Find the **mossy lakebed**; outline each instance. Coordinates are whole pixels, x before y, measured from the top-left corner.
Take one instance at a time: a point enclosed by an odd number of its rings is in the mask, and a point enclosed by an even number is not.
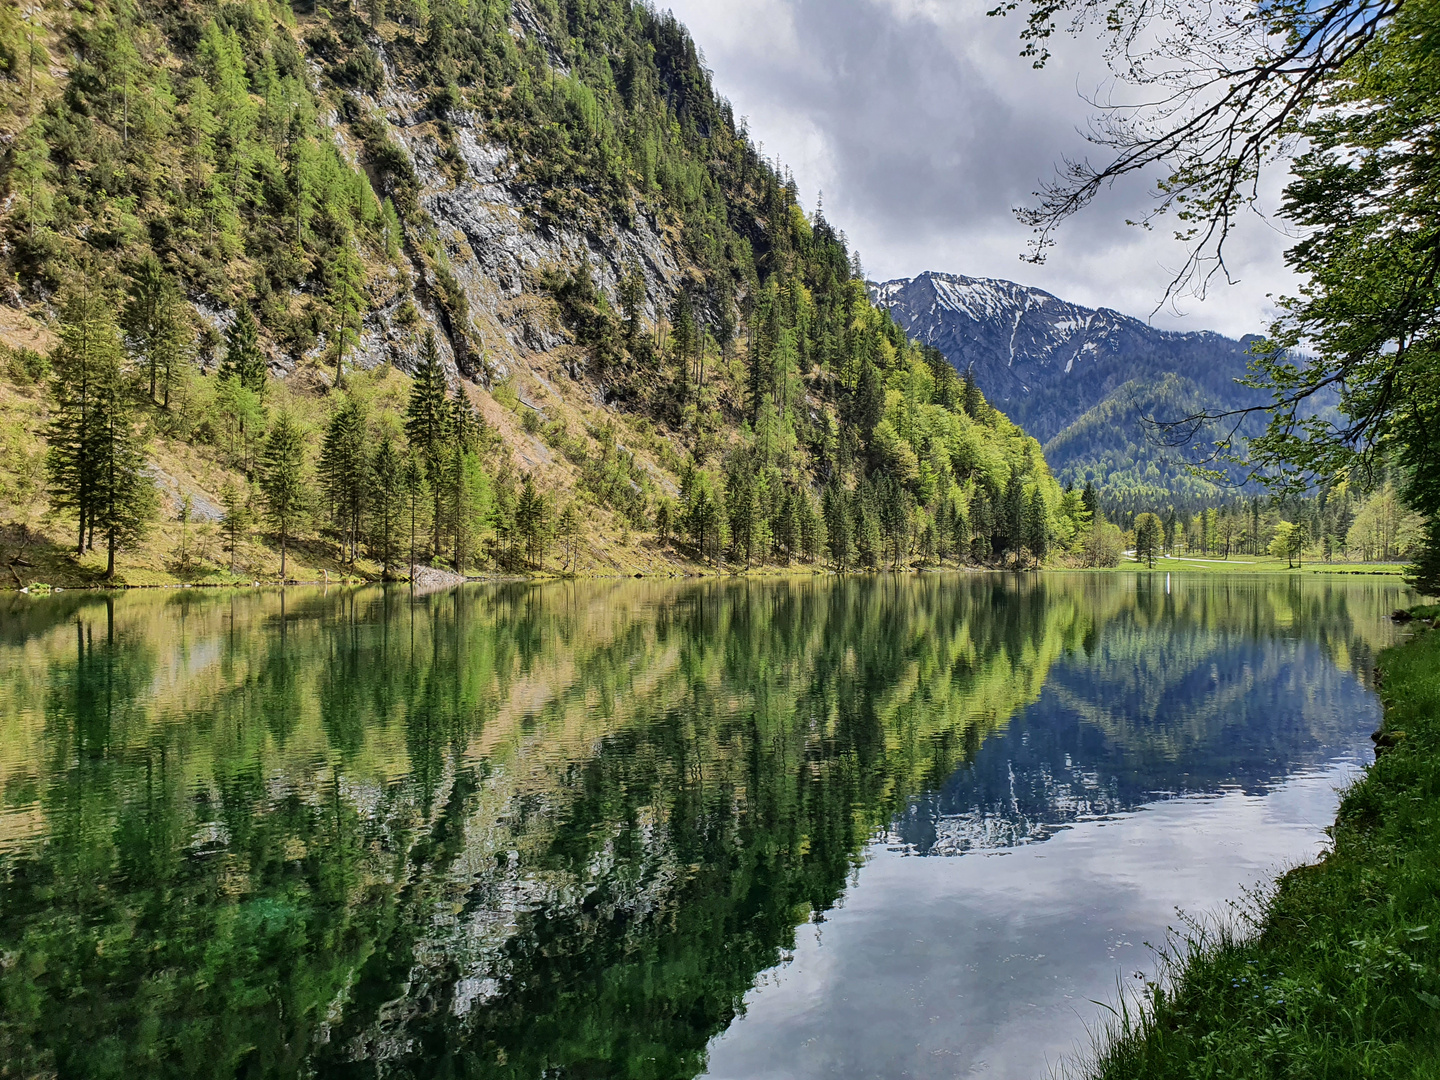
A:
[[[1378,666],[1386,719],[1376,735],[1377,761],[1343,797],[1332,832],[1333,848],[1320,863],[1292,870],[1253,917],[1252,935],[1235,928],[1196,929],[1181,948],[1171,950],[1168,985],[1151,985],[1141,1016],[1122,1015],[1089,1072],[1099,1080],[1184,1077],[1432,1078],[1440,1075],[1440,829],[1440,634],[1422,627],[1412,638],[1381,653]]]

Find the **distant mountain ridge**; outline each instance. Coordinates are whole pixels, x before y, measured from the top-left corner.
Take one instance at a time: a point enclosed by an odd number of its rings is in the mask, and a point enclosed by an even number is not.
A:
[[[1091,478],[1114,493],[1141,490],[1204,496],[1212,486],[1188,473],[1185,453],[1158,444],[1144,417],[1175,418],[1202,409],[1218,410],[1259,404],[1261,395],[1235,382],[1246,374],[1253,336],[1237,341],[1212,332],[1167,332],[1110,309],[1092,309],[1073,304],[1042,290],[1002,280],[929,272],[916,277],[869,284],[871,295],[913,337],[938,349],[958,370],[972,369],[985,396],[1044,444],[1047,457],[1058,477],[1080,483]]]

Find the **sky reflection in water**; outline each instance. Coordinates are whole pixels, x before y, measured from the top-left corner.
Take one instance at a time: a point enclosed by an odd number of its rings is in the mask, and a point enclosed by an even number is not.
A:
[[[0,609],[0,1055],[23,1075],[673,1077],[1037,1075],[1072,1047],[1125,977],[1154,968],[1143,941],[1159,941],[1177,906],[1208,910],[1278,866],[1314,855],[1344,771],[1361,763],[1379,712],[1366,684],[1403,589],[1376,581],[1202,577],[1164,587],[1163,576],[930,577],[696,585],[604,584],[475,588],[417,598],[402,590],[6,598]]]

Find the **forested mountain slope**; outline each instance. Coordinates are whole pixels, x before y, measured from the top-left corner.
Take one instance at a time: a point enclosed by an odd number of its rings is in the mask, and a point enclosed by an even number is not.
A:
[[[938,349],[960,371],[973,370],[978,387],[1019,424],[1042,441],[1057,476],[1080,484],[1092,479],[1109,494],[1152,493],[1205,496],[1213,486],[1188,474],[1189,448],[1165,446],[1144,418],[1173,419],[1206,410],[1211,412],[1257,404],[1259,395],[1235,382],[1246,374],[1252,338],[1237,341],[1209,332],[1165,332],[1111,310],[1082,308],[1042,291],[1010,282],[927,272],[918,277],[871,285],[871,294],[913,337]]]
[[[870,302],[839,231],[797,205],[795,185],[759,156],[674,17],[625,0],[373,0],[361,6],[118,0],[0,17],[4,296],[0,335],[8,348],[0,394],[0,505],[17,543],[71,541],[82,577],[105,550],[139,577],[223,575],[227,556],[242,577],[269,572],[269,548],[291,544],[304,564],[382,572],[415,558],[470,569],[608,570],[806,559],[843,567],[922,558],[1027,555],[1070,540],[1079,525],[1037,446]],[[163,555],[195,520],[211,531],[195,565]],[[108,435],[96,442],[89,385],[102,388]],[[118,461],[137,475],[119,487],[92,480]]]

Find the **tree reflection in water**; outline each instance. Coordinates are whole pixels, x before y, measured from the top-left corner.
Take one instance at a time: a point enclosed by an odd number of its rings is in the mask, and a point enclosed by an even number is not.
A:
[[[0,1076],[692,1076],[704,1070],[706,1042],[730,1022],[757,976],[793,943],[795,926],[836,905],[869,841],[886,834],[920,852],[1039,839],[1067,821],[1171,793],[1267,784],[1325,753],[1343,710],[1305,706],[1360,691],[1401,589],[1369,582],[1197,577],[1167,592],[1151,576],[933,576],[670,586],[626,584],[472,587],[422,597],[400,590],[84,595],[0,600]]]

